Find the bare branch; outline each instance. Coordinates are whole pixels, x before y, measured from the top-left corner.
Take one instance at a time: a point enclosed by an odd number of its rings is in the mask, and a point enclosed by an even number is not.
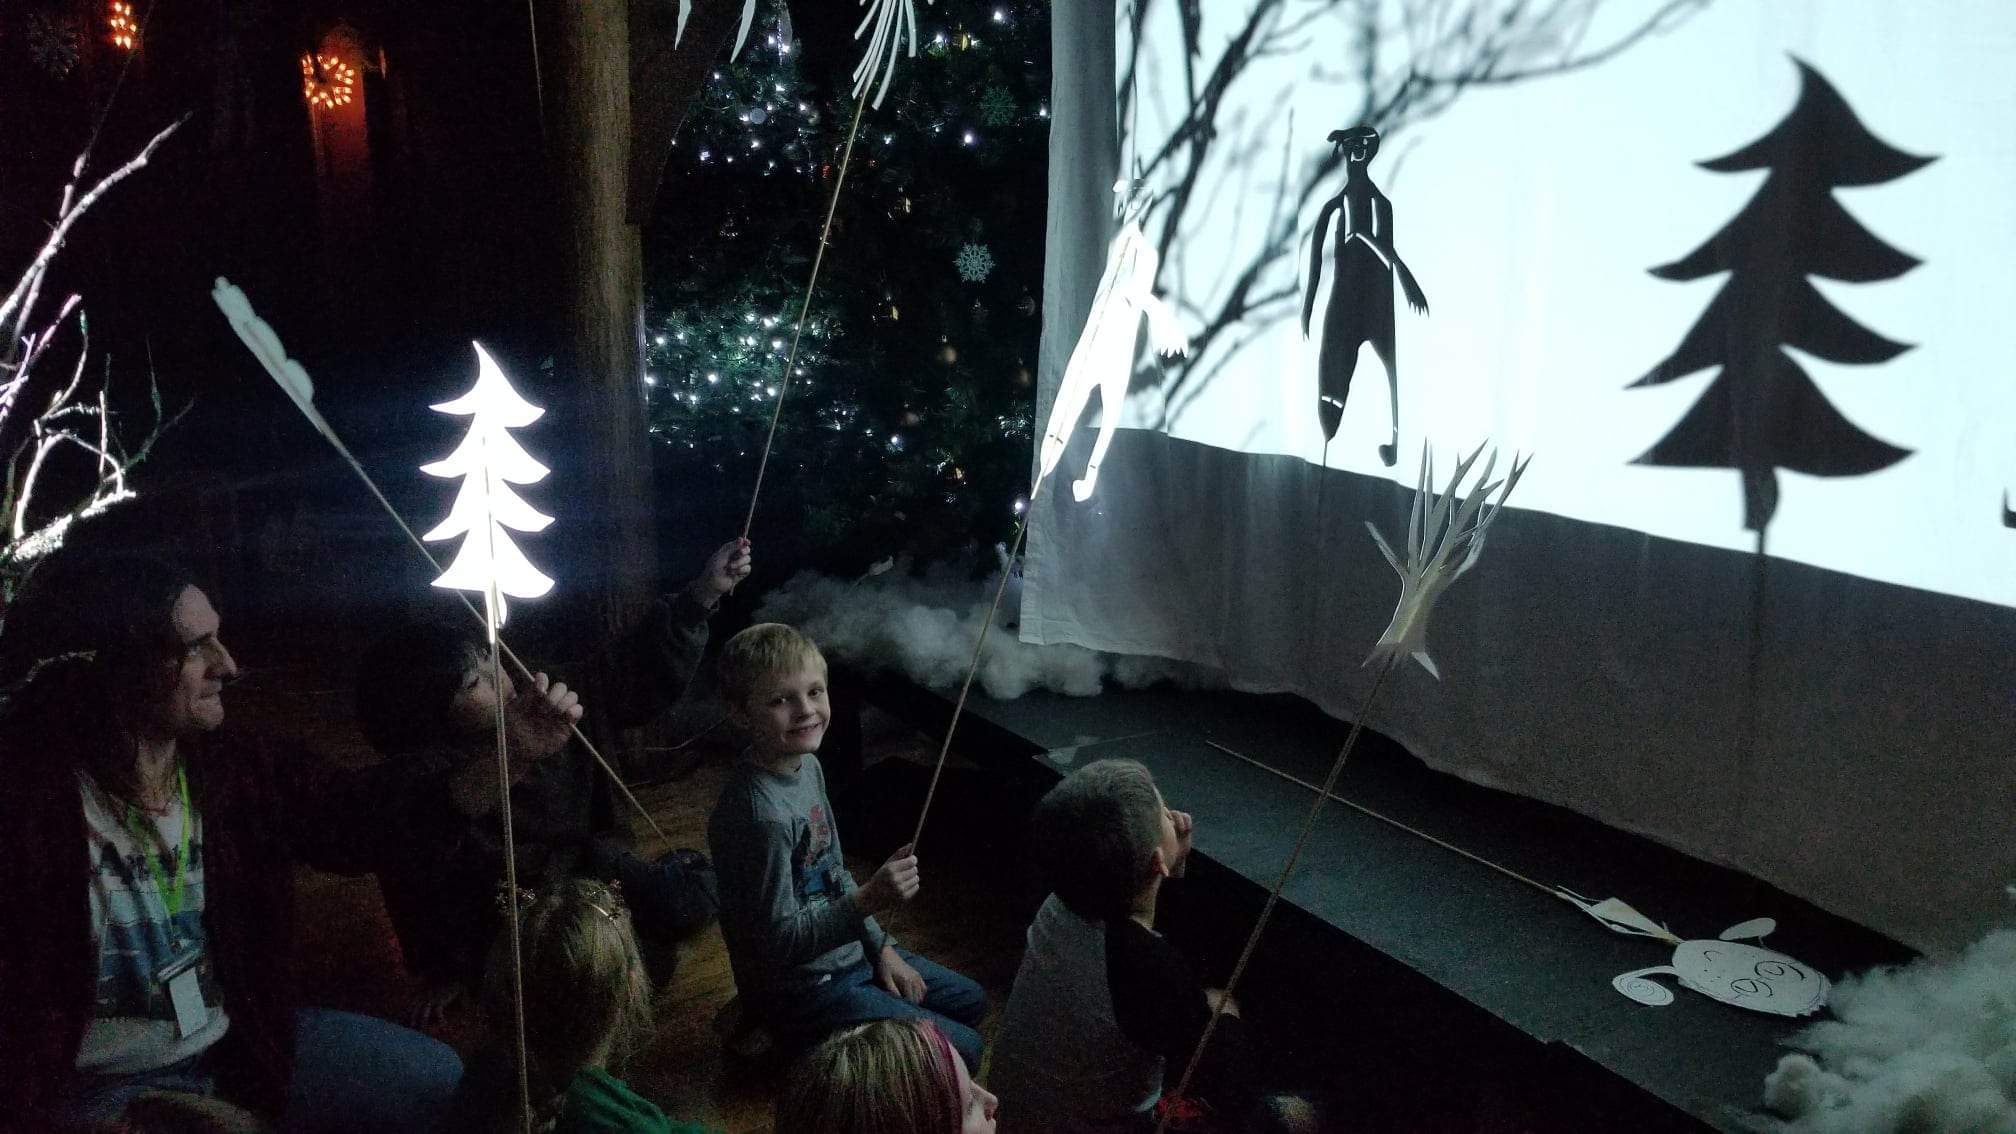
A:
[[[91,359],[88,323],[78,296],[70,295],[52,321],[39,332],[22,336],[21,329],[32,317],[43,281],[74,225],[110,188],[147,165],[158,146],[187,120],[186,116],[158,132],[134,158],[78,194],[90,147],[77,159],[49,236],[0,307],[0,427],[4,427],[39,372],[47,368],[48,354],[64,324],[75,314],[79,333],[75,359],[66,380],[59,379],[37,416],[27,422],[4,465],[4,490],[0,490],[0,521],[7,537],[0,540],[0,602],[11,596],[37,559],[59,546],[73,525],[134,497],[128,473],[148,456],[157,440],[181,415],[165,420],[150,354],[148,378],[153,422],[132,453],[113,421],[110,358],[95,391],[84,382]],[[37,502],[37,493],[54,458],[68,446],[78,450],[92,462],[78,471],[88,476],[89,487],[67,493],[53,508]]]
[[[64,204],[55,228],[21,279],[0,305],[0,329],[5,331],[9,358],[13,353],[12,345],[33,303],[24,301],[39,289],[42,277],[67,238],[72,225],[102,197],[110,188],[147,165],[157,147],[189,119],[186,114],[156,134],[136,156],[107,175],[71,205],[74,182],[64,189]]]

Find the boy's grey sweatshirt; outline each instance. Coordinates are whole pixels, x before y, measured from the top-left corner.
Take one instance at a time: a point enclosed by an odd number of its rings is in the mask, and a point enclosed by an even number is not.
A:
[[[736,762],[709,819],[709,844],[719,880],[721,927],[739,991],[746,995],[813,983],[874,956],[891,940],[872,917],[864,914],[855,896],[858,886],[846,867],[818,759],[808,753],[794,774],[779,774],[746,759]]]

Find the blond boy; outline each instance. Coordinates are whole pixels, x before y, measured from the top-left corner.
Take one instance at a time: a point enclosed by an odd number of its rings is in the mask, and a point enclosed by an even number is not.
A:
[[[749,742],[710,816],[709,841],[720,882],[721,925],[739,991],[749,1016],[789,1045],[807,1045],[842,1027],[887,1018],[931,1018],[971,1066],[979,1066],[984,1044],[975,1028],[986,1011],[985,993],[970,979],[897,946],[873,916],[913,897],[919,888],[917,859],[905,846],[884,863],[866,885],[858,885],[846,868],[817,752],[830,718],[826,663],[814,644],[789,626],[773,623],[750,627],[725,644],[720,662],[722,693]]]

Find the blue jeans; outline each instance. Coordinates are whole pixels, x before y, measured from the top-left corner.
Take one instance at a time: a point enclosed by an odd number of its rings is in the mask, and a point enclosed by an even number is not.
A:
[[[872,959],[862,962],[817,984],[775,990],[762,996],[758,1004],[761,1017],[787,1044],[808,1046],[841,1028],[882,1019],[928,1019],[938,1026],[972,1070],[979,1068],[985,1042],[976,1029],[988,1006],[985,992],[974,980],[898,946],[897,953],[923,977],[927,992],[921,1004],[914,1004],[881,988],[875,981]]]
[[[377,1018],[329,1009],[305,1008],[297,1013],[296,1066],[282,1129],[301,1134],[331,1134],[340,1131],[416,1133],[437,1129],[463,1072],[460,1059],[452,1048],[426,1035]],[[88,1126],[113,1120],[136,1097],[150,1091],[174,1091],[207,1096],[216,1094],[215,1074],[201,1055],[152,1072],[79,1081],[60,1113],[65,1125]]]

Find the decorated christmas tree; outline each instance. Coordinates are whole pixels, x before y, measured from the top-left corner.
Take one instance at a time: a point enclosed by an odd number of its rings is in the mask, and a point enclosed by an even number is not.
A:
[[[811,558],[872,559],[907,547],[921,554],[1005,538],[1026,483],[1040,306],[1048,130],[1048,12],[1035,0],[991,4],[943,0],[918,8],[920,55],[902,62],[883,105],[866,110],[792,378],[756,523],[789,518],[789,534]],[[671,211],[647,235],[647,370],[654,431],[676,483],[747,500],[855,105],[849,89],[861,49],[850,36],[859,14],[845,4],[829,10],[766,5],[743,55],[718,67],[673,149],[664,199]]]
[[[1714,172],[1769,171],[1760,189],[1734,218],[1687,257],[1652,270],[1662,280],[1691,280],[1726,272],[1727,281],[1676,349],[1633,386],[1659,385],[1713,366],[1721,371],[1684,418],[1635,464],[1736,469],[1743,475],[1745,528],[1762,533],[1777,509],[1777,468],[1830,477],[1859,475],[1885,468],[1909,454],[1860,430],[1831,405],[1785,347],[1840,364],[1880,364],[1909,348],[1854,323],[1815,288],[1808,276],[1858,283],[1894,279],[1919,263],[1871,234],[1832,196],[1835,188],[1881,184],[1903,176],[1932,161],[1898,151],[1868,132],[1839,93],[1814,69],[1800,61],[1801,94],[1791,113],[1764,137],[1733,154],[1701,164]]]

